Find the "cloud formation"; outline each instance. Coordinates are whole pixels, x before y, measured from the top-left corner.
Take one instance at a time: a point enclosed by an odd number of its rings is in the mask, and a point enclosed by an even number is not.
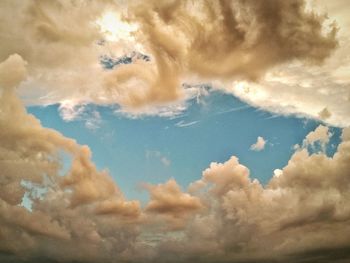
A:
[[[230,92],[254,105],[281,113],[305,114],[341,126],[349,125],[349,84],[343,65],[348,65],[346,36],[340,40],[341,49],[323,70],[303,70],[310,67],[294,63],[295,59],[310,64],[321,64],[337,48],[336,27],[333,23],[325,30],[326,17],[306,10],[303,0],[227,1],[132,1],[126,4],[121,1],[36,1],[2,0],[0,4],[0,186],[0,261],[9,262],[264,262],[345,262],[350,260],[350,128],[344,128],[336,153],[330,157],[323,151],[331,136],[328,127],[321,125],[308,135],[283,169],[277,171],[266,187],[251,177],[249,171],[234,155],[225,163],[213,163],[204,171],[201,179],[192,183],[187,191],[183,191],[174,179],[159,185],[146,185],[151,198],[143,208],[138,200],[127,201],[107,171],[99,171],[92,162],[90,150],[56,131],[42,127],[39,120],[27,113],[18,93],[30,104],[60,103],[63,116],[76,119],[76,103],[120,104],[124,110],[146,109],[153,104],[175,103],[174,110],[182,112],[175,104],[188,95],[181,84],[186,80],[194,82],[199,80],[218,81]],[[136,50],[147,53],[151,59],[139,59],[107,69],[102,67],[99,58],[109,52],[121,56]],[[133,25],[113,42],[108,42],[101,27],[106,14],[117,14],[118,26]],[[266,142],[260,136],[254,149],[262,150]],[[65,154],[72,162],[67,171],[63,169]],[[321,143],[321,151],[309,152],[316,143]],[[167,159],[160,159],[166,165],[170,163]],[[224,85],[233,82],[233,88]],[[164,115],[170,109],[165,106]]]
[[[28,104],[42,104],[63,103],[69,101],[79,104],[89,103],[121,105],[125,111],[148,112],[150,105],[165,105],[186,99],[186,93],[181,84],[185,82],[215,81],[226,87],[228,82],[235,80],[245,80],[260,81],[272,68],[297,60],[307,64],[319,64],[332,54],[338,44],[336,37],[337,26],[327,23],[325,15],[319,15],[306,7],[306,2],[301,0],[276,1],[270,0],[264,4],[253,1],[187,1],[131,1],[127,2],[107,0],[88,2],[73,2],[65,0],[45,1],[5,1],[1,3],[1,39],[0,61],[15,53],[20,55],[28,62],[29,78],[19,87]],[[146,54],[148,59],[137,59],[130,63],[122,63],[107,70],[100,65],[100,58],[110,54],[114,57],[126,57],[136,51]],[[265,104],[258,99],[249,97],[248,102],[267,108]],[[323,105],[317,112],[327,107],[336,118],[332,105]],[[305,114],[305,106],[297,109]]]
[[[254,151],[262,151],[265,147],[266,141],[263,137],[259,136],[258,135],[257,142],[252,145],[251,145],[250,149]]]
[[[278,114],[289,115],[294,114],[294,115],[317,119],[334,126],[347,127],[350,125],[350,105],[349,101],[350,87],[350,79],[348,74],[350,67],[350,60],[348,56],[350,49],[350,36],[349,32],[350,22],[348,14],[350,10],[347,2],[343,0],[330,1],[318,0],[313,1],[307,1],[309,6],[319,13],[327,12],[330,18],[337,23],[338,31],[337,36],[338,42],[338,46],[332,55],[320,66],[303,65],[295,61],[274,67],[258,82],[240,81],[234,81],[222,86],[225,91],[233,94],[249,104]]]
[[[100,260],[104,250],[109,250],[108,245],[119,251],[125,251],[132,247],[135,231],[132,222],[137,221],[140,215],[140,207],[138,201],[126,201],[120,191],[106,171],[97,171],[90,159],[91,155],[89,147],[78,145],[74,140],[66,138],[56,131],[44,128],[34,116],[27,114],[23,105],[17,97],[15,88],[26,76],[26,62],[18,55],[13,55],[0,64],[1,87],[0,108],[0,183],[1,187],[0,202],[0,222],[1,226],[0,237],[0,252],[21,258],[43,256],[52,259],[67,261],[78,260]],[[72,164],[69,170],[62,176],[60,174],[62,163],[60,155],[63,151],[71,157]],[[32,202],[31,211],[20,205],[26,192]],[[60,251],[55,250],[57,246],[61,247]],[[111,215],[105,218],[105,214]]]
[[[146,187],[149,191],[150,195],[150,200],[145,208],[145,212],[151,214],[151,216],[156,216],[160,217],[160,221],[165,220],[167,224],[170,229],[180,229],[185,227],[188,220],[191,216],[203,208],[200,199],[187,193],[182,192],[179,186],[174,179],[170,179],[169,181],[164,184],[155,185],[146,185]],[[155,220],[154,218],[151,220]]]
[[[53,130],[43,128],[34,116],[27,114],[22,102],[17,98],[15,86],[26,77],[26,62],[18,55],[13,55],[0,64],[1,85],[0,122],[0,186],[0,225],[0,260],[12,262],[51,261],[70,262],[194,262],[243,262],[272,262],[336,262],[340,258],[348,260],[350,255],[342,252],[350,245],[350,195],[350,152],[349,129],[343,129],[342,140],[334,156],[329,157],[322,151],[310,153],[307,145],[319,141],[327,144],[330,135],[327,127],[320,126],[308,135],[283,169],[279,170],[265,187],[258,180],[250,178],[249,169],[240,163],[237,157],[233,156],[226,163],[213,163],[204,171],[201,179],[191,184],[187,192],[183,192],[174,179],[163,184],[146,186],[150,193],[150,200],[142,209],[138,201],[128,201],[106,171],[98,171],[90,160],[91,154],[87,146],[82,146]],[[72,163],[67,172],[61,174],[62,163],[60,155],[63,151],[72,157]],[[25,193],[32,202],[31,208],[20,206]],[[319,251],[334,251],[325,254]]]

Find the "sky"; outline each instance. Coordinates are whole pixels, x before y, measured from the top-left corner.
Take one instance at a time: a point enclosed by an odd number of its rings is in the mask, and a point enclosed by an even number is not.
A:
[[[0,4],[0,177],[0,262],[21,263],[44,262],[114,263],[125,262],[226,262],[277,262],[344,263],[350,260],[350,56],[350,4],[345,0],[327,1],[323,0],[207,1],[174,0],[148,1],[131,0],[72,1],[66,0],[38,1],[2,0]]]
[[[211,162],[223,162],[233,155],[239,156],[240,163],[250,168],[252,178],[256,178],[265,185],[273,175],[275,169],[280,169],[285,166],[293,153],[294,146],[301,143],[306,135],[318,126],[320,122],[303,118],[279,116],[251,106],[228,94],[210,90],[206,95],[201,95],[189,101],[186,111],[178,115],[170,117],[153,116],[137,118],[131,118],[119,112],[116,107],[101,107],[90,105],[84,106],[82,115],[71,121],[65,121],[60,114],[59,106],[55,105],[44,107],[32,106],[28,108],[28,112],[33,114],[41,121],[42,125],[59,131],[66,136],[75,139],[80,144],[89,146],[93,154],[92,159],[99,169],[107,168],[112,176],[129,199],[147,199],[147,192],[142,190],[142,183],[159,184],[173,178],[185,189],[193,181],[200,179],[202,171],[206,169]],[[330,131],[334,134],[329,145],[329,155],[333,154],[339,142],[340,129],[336,127],[330,127]],[[256,143],[259,136],[266,144],[261,148],[254,150],[250,147]],[[94,113],[99,113],[97,121]]]

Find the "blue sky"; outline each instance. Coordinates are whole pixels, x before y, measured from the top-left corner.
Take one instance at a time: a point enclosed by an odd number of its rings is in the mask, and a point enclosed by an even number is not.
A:
[[[44,107],[29,107],[28,111],[41,120],[43,126],[55,129],[67,136],[75,139],[80,144],[87,144],[93,152],[93,160],[99,169],[108,169],[115,180],[123,191],[127,198],[146,200],[148,195],[142,190],[141,183],[163,183],[173,177],[184,189],[193,181],[200,179],[202,172],[207,168],[211,162],[224,162],[234,155],[238,157],[241,163],[250,169],[252,177],[265,184],[271,178],[274,170],[284,168],[294,151],[292,147],[296,144],[301,144],[306,135],[321,123],[313,120],[291,116],[278,116],[250,106],[231,95],[218,91],[210,91],[209,93],[188,101],[188,109],[176,117],[169,118],[154,116],[131,118],[121,113],[114,107],[87,105],[84,110],[87,119],[82,118],[68,122],[63,120],[59,113],[59,107],[55,105]],[[340,128],[331,128],[333,135],[328,151],[329,155],[334,152],[339,141]],[[249,147],[256,142],[258,136],[262,136],[267,141],[264,149],[258,152],[252,151]],[[99,112],[100,118],[97,127],[92,129],[87,127],[86,122],[91,116],[93,112]]]

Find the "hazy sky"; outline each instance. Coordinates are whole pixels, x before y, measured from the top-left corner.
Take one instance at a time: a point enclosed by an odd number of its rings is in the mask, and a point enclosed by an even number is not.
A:
[[[168,0],[132,1],[112,0],[87,1],[79,0],[1,0],[0,8],[0,262],[85,262],[89,263],[148,262],[279,262],[345,263],[350,261],[350,5],[346,0],[325,1],[321,0],[228,0],[214,1]]]

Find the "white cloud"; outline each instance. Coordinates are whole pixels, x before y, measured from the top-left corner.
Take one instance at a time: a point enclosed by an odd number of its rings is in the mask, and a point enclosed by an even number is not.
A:
[[[258,136],[257,141],[255,144],[251,145],[250,149],[254,151],[262,151],[265,147],[267,141],[262,137],[260,136]]]
[[[59,113],[61,117],[63,120],[68,122],[73,121],[79,118],[84,111],[85,106],[70,100],[63,100],[59,106]]]
[[[83,121],[85,124],[86,129],[95,130],[99,128],[102,122],[101,116],[99,112],[95,109],[92,108],[92,105],[80,104],[73,101],[68,101],[66,100],[61,103],[58,110],[60,115],[63,120],[67,122],[78,121]]]
[[[102,122],[100,113],[96,110],[93,110],[88,116],[85,120],[85,124],[86,128],[87,128],[91,130],[95,130],[99,128],[100,128],[101,122]]]
[[[175,124],[176,127],[184,128],[182,127],[188,127],[198,123],[200,121],[194,121],[186,122],[183,120],[180,121]]]
[[[274,173],[274,177],[279,177],[283,175],[283,171],[280,169],[275,169],[273,173]]]

